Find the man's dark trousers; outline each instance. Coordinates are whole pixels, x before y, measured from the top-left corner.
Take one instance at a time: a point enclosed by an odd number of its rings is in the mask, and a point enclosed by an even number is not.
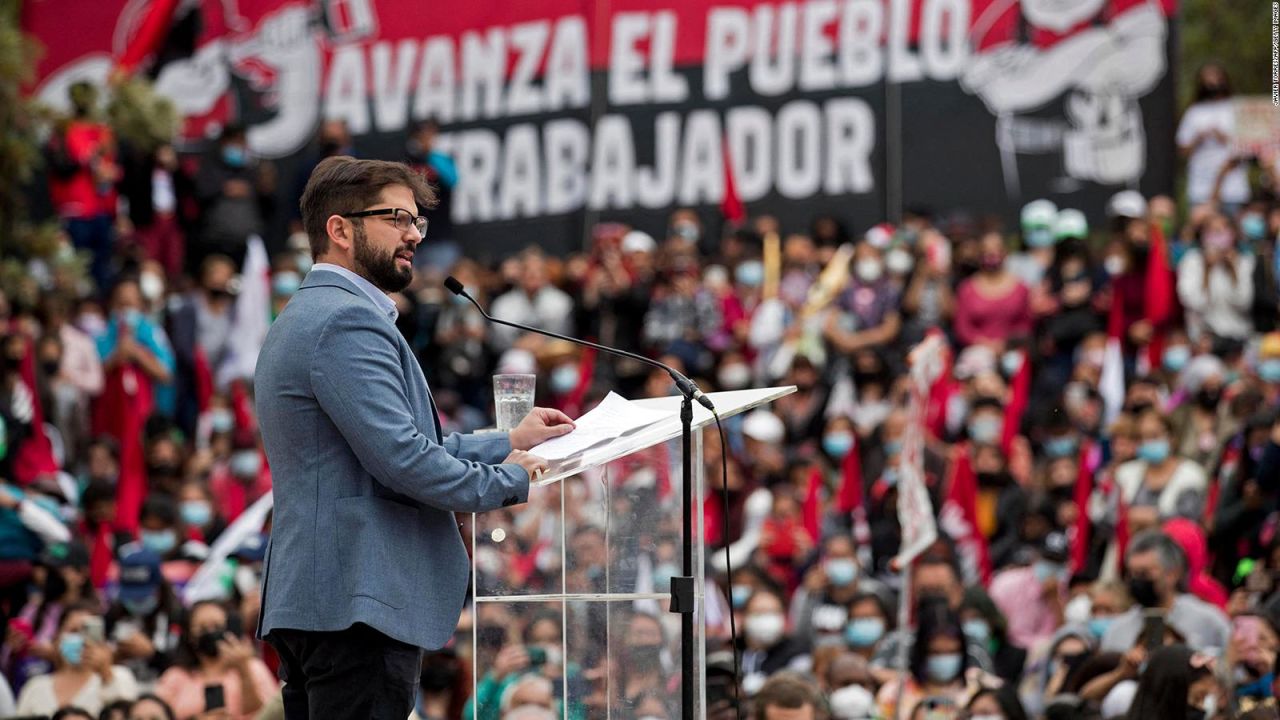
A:
[[[421,671],[422,652],[420,648],[395,640],[364,624],[358,624],[337,633],[290,630],[273,630],[268,639],[281,658],[279,674],[283,683],[283,701],[287,720],[353,719],[368,720],[404,720],[414,708]]]

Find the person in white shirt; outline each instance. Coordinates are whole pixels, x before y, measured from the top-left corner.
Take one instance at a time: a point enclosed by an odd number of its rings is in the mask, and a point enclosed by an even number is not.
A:
[[[545,258],[537,251],[526,251],[520,258],[519,285],[495,299],[490,309],[492,316],[508,321],[525,324],[563,334],[571,331],[573,301],[568,295],[551,284]],[[509,349],[522,332],[494,324],[491,328],[491,342],[495,350],[500,352]]]
[[[1214,191],[1224,167],[1235,160],[1231,146],[1235,130],[1235,119],[1229,79],[1223,66],[1211,63],[1202,67],[1198,74],[1196,98],[1183,115],[1176,134],[1176,140],[1181,155],[1187,159],[1187,200],[1193,206],[1214,200]],[[1225,207],[1237,207],[1249,202],[1250,190],[1245,168],[1238,164],[1222,176],[1216,199]]]
[[[1215,213],[1207,216],[1200,229],[1198,246],[1188,250],[1177,265],[1177,294],[1186,311],[1187,331],[1192,341],[1197,341],[1208,332],[1218,339],[1246,340],[1252,335],[1253,327],[1251,312],[1254,294],[1253,280],[1255,259],[1252,254],[1238,252],[1236,230],[1226,217]]]
[[[68,609],[61,619],[57,639],[58,667],[53,673],[32,678],[22,688],[17,704],[17,715],[51,715],[64,706],[76,706],[96,715],[107,705],[118,700],[133,700],[137,698],[138,688],[135,678],[127,668],[112,664],[112,652],[109,646],[93,637],[92,627],[102,628],[102,618],[87,604]]]

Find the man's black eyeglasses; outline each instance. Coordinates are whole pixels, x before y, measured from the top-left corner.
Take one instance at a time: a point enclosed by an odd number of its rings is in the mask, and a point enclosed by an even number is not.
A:
[[[342,217],[353,218],[387,215],[392,215],[392,221],[397,230],[401,232],[406,232],[412,227],[416,229],[421,237],[425,238],[429,220],[423,216],[416,216],[408,211],[401,208],[384,208],[343,214]]]

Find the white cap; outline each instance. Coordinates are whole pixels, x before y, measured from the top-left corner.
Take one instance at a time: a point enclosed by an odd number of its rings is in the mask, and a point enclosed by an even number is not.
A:
[[[781,420],[774,414],[766,410],[755,410],[744,417],[742,429],[744,435],[759,442],[768,443],[778,443],[783,440],[785,433],[785,428]]]
[[[512,348],[504,353],[497,362],[496,374],[535,374],[537,370],[537,361],[535,355],[526,349]]]
[[[1087,238],[1089,231],[1087,219],[1081,211],[1069,208],[1059,211],[1053,227],[1054,235],[1057,239],[1068,238],[1077,238],[1082,239]]]
[[[877,249],[884,249],[888,247],[892,239],[895,232],[894,226],[888,223],[881,223],[867,230],[864,236],[865,241]]]
[[[621,242],[621,250],[626,253],[639,252],[653,252],[656,248],[656,244],[652,237],[648,234],[638,230],[633,230],[625,234]]]
[[[868,690],[858,685],[851,685],[832,692],[829,698],[830,709],[833,720],[868,720],[875,717],[876,706],[874,697]]]
[[[954,365],[953,374],[957,379],[966,380],[995,370],[997,361],[995,353],[990,347],[983,345],[971,345],[960,352]]]
[[[1052,228],[1059,210],[1053,202],[1046,199],[1037,199],[1024,206],[1021,212],[1021,224],[1025,230],[1035,228]]]
[[[1145,217],[1147,213],[1147,201],[1141,194],[1133,190],[1123,190],[1112,196],[1107,205],[1107,216],[1112,217],[1120,217],[1138,219]]]

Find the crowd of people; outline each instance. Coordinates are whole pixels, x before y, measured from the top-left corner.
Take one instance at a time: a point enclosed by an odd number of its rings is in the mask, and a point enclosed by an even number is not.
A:
[[[708,717],[801,718],[1275,718],[1280,591],[1280,201],[1276,157],[1260,157],[1252,176],[1229,152],[1226,73],[1208,67],[1177,138],[1188,158],[1188,202],[1123,190],[1103,208],[1061,208],[1044,199],[1025,204],[1015,227],[953,209],[910,208],[897,224],[851,229],[843,217],[816,217],[809,228],[782,227],[768,215],[722,229],[691,210],[676,210],[659,237],[613,222],[597,224],[584,251],[557,258],[534,246],[488,267],[460,254],[449,236],[447,196],[459,170],[432,146],[437,128],[424,124],[409,137],[405,156],[443,190],[411,287],[395,295],[397,326],[417,353],[447,433],[493,425],[492,374],[537,373],[539,403],[578,416],[612,390],[632,399],[674,393],[666,373],[487,324],[477,310],[441,288],[450,273],[497,316],[651,355],[682,370],[708,391],[795,385],[796,391],[703,435]],[[281,717],[277,657],[255,637],[272,486],[253,411],[253,380],[241,354],[246,317],[282,313],[312,264],[304,233],[271,245],[269,302],[246,309],[244,269],[257,237],[298,221],[271,163],[251,157],[243,128],[228,127],[209,154],[179,157],[168,144],[142,152],[114,141],[88,86],[75,85],[74,110],[46,147],[49,194],[64,230],[54,251],[27,259],[24,278],[0,300],[0,609],[7,628],[0,651],[0,716],[148,720]],[[642,600],[609,608],[481,604],[464,612],[454,642],[424,658],[416,717],[503,720],[614,717],[669,720],[679,715],[679,617]],[[665,590],[678,567],[679,457],[674,446],[617,462],[600,481],[565,485],[575,502],[535,489],[529,504],[480,516],[481,527],[513,530],[503,545],[475,542],[476,586],[541,591]],[[897,511],[904,439],[924,439],[921,466],[939,537],[904,570],[893,562],[903,539]],[[941,368],[912,414],[908,352],[928,337],[942,339]],[[352,152],[342,123],[325,123],[312,164],[325,156]],[[610,626],[613,653],[573,643],[577,631]],[[563,568],[558,523],[573,524]],[[1082,209],[1108,219],[1092,228]]]

